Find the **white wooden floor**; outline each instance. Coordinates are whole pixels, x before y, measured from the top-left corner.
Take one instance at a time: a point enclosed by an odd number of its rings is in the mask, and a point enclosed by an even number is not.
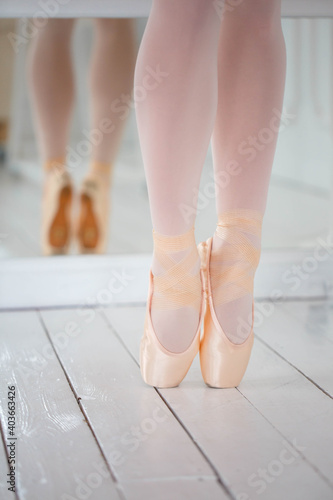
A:
[[[16,478],[17,498],[30,500],[117,499],[137,500],[202,499],[328,500],[333,498],[333,298],[323,292],[333,276],[331,259],[323,275],[319,272],[305,280],[301,300],[291,293],[279,302],[257,300],[256,337],[252,358],[245,377],[238,389],[219,390],[206,387],[202,380],[197,357],[187,377],[178,388],[159,390],[146,386],[140,376],[138,355],[145,310],[142,298],[146,292],[146,283],[141,278],[147,270],[148,260],[133,259],[132,278],[141,292],[120,296],[105,306],[99,302],[93,307],[86,307],[77,291],[83,286],[79,273],[64,268],[64,259],[34,259],[36,269],[31,268],[31,261],[20,262],[30,268],[30,280],[25,273],[24,284],[14,280],[16,292],[7,287],[7,294],[0,293],[0,383],[2,441],[0,445],[0,499],[4,500],[16,498],[7,488],[6,446],[8,442],[7,385],[16,385],[16,457],[19,463]],[[53,306],[52,272],[66,277],[72,295],[64,293],[62,302],[57,290],[57,307]],[[268,284],[277,285],[263,263],[258,276],[257,298],[267,294]],[[85,262],[92,293],[100,274],[95,273],[97,256]],[[49,263],[48,286],[38,278],[37,267]],[[14,268],[2,261],[0,277],[3,285]],[[119,270],[120,258],[106,257],[111,274]],[[34,298],[29,303],[29,290]],[[25,296],[20,288],[25,287]]]

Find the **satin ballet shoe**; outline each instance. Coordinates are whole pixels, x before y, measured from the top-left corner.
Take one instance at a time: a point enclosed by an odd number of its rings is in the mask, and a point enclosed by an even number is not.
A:
[[[110,186],[108,177],[99,174],[91,173],[83,180],[80,191],[80,212],[78,221],[76,234],[80,253],[89,253],[100,254],[105,253],[107,244],[108,234],[108,229],[110,198],[109,193]]]
[[[73,192],[72,184],[70,176],[64,168],[59,168],[53,167],[46,170],[45,177],[42,204],[42,229],[41,233],[42,247],[42,251],[44,255],[49,255],[66,254],[69,248],[71,237],[71,212]]]
[[[253,325],[253,313],[254,309],[252,304],[252,328],[250,333],[246,340],[240,344],[235,344],[229,340],[223,331],[218,321],[214,308],[212,295],[210,271],[210,258],[213,238],[209,238],[207,241],[199,244],[198,248],[201,259],[204,278],[205,304],[206,304],[205,311],[203,331],[203,336],[200,345],[200,362],[202,375],[205,382],[208,386],[218,388],[233,388],[239,385],[245,373],[250,357],[254,340]]]
[[[185,351],[178,353],[174,353],[166,349],[159,341],[154,330],[151,318],[151,306],[154,286],[153,281],[153,275],[150,270],[150,276],[146,315],[145,319],[144,332],[140,346],[140,369],[144,381],[149,385],[160,388],[169,388],[178,386],[186,375],[193,361],[199,350],[201,328],[204,311],[204,296],[202,289],[201,305],[199,319],[199,324],[195,335],[190,345]],[[203,274],[200,270],[201,282],[203,283]]]

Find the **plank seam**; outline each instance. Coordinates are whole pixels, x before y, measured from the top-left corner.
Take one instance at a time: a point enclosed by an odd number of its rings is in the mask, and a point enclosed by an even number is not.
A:
[[[182,428],[189,437],[194,445],[198,450],[203,457],[211,468],[214,474],[216,480],[222,489],[227,495],[227,496],[233,500],[237,500],[235,495],[233,493],[227,486],[213,463],[201,447],[193,437],[192,435],[161,393],[155,386],[154,389],[159,396]],[[108,318],[102,309],[101,314],[108,327],[138,367],[140,366],[136,359],[132,354],[123,341],[117,330],[111,323]]]
[[[126,500],[123,492],[115,474],[110,465],[106,457],[102,447],[96,435],[88,416],[85,411],[81,403],[81,397],[77,394],[75,389],[69,377],[54,345],[43,318],[38,309],[36,311],[45,333],[52,347],[56,357],[62,369],[71,390],[87,425],[91,432],[93,436],[97,446],[104,461],[117,490],[118,493],[121,499]]]
[[[281,359],[294,369],[311,383],[316,387],[323,393],[328,397],[333,400],[333,396],[329,393],[316,382],[313,380],[300,369],[282,355],[272,347],[268,344],[256,334],[255,333],[255,338],[264,345]]]
[[[266,421],[284,440],[288,442],[291,447],[295,449],[292,442],[262,413],[242,392],[237,386],[238,393],[239,392],[244,398]],[[333,483],[331,483],[329,479],[319,470],[317,466],[312,463],[301,451],[297,449],[296,451],[302,458],[318,475],[332,490],[333,488]]]

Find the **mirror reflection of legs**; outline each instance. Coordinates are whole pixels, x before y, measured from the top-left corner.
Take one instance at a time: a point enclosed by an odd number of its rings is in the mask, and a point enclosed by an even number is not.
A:
[[[88,170],[80,186],[76,190],[66,158],[66,153],[75,94],[73,62],[71,55],[71,41],[75,19],[49,19],[46,25],[39,29],[31,44],[28,61],[28,74],[31,99],[35,121],[37,140],[44,171],[42,205],[41,248],[44,255],[67,254],[73,243],[79,253],[105,253],[108,239],[108,225],[110,210],[110,192],[113,166],[116,160],[126,121],[114,104],[120,95],[132,93],[136,49],[133,19],[94,19],[94,40],[88,78],[89,84],[90,137],[91,148]],[[74,215],[74,196],[79,200],[78,213]]]

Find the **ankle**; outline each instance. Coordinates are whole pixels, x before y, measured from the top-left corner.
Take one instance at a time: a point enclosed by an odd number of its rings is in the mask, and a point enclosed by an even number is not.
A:
[[[200,270],[200,266],[201,262],[194,236],[194,227],[187,232],[181,235],[169,236],[163,235],[153,230],[154,248],[151,269],[154,276],[157,276],[161,274],[165,271],[165,261],[161,254],[165,253],[173,262],[175,264],[185,260],[188,255],[191,254],[193,267],[189,270],[191,274],[198,274]],[[187,241],[185,244],[185,238]]]
[[[251,234],[243,232],[243,231],[235,226],[230,231],[226,232],[226,239],[221,238],[218,233],[218,228],[215,232],[213,236],[212,253],[217,254],[223,254],[225,249],[232,245],[228,241],[228,239],[231,239],[231,235],[238,231],[241,231],[248,241],[259,253],[261,250],[261,235],[257,234]],[[237,254],[235,251],[235,260],[237,260]],[[229,232],[229,238],[227,237]]]
[[[51,158],[44,161],[43,166],[43,171],[45,175],[52,173],[52,174],[56,173],[60,175],[67,171],[66,162],[66,161],[65,157],[59,157],[55,158]]]
[[[88,176],[100,178],[106,181],[106,182],[110,182],[112,170],[112,166],[110,162],[103,162],[92,160],[94,161],[91,161],[89,169]]]
[[[249,246],[260,253],[261,245],[261,231],[263,215],[260,211],[245,209],[232,209],[234,210],[225,211],[219,214],[217,227],[213,237],[213,251],[218,252],[227,247],[233,247],[235,251],[234,254],[237,261],[237,253],[240,257],[251,258]]]
[[[181,235],[168,236],[153,232],[154,246],[154,250],[152,264],[152,273],[156,279],[155,282],[156,295],[168,297],[171,303],[170,306],[172,308],[190,304],[197,308],[200,301],[201,283],[199,274],[200,268],[200,259],[194,236],[194,228]]]
[[[157,253],[154,248],[151,269],[153,275],[158,276],[162,274],[165,270],[161,262],[158,257]],[[197,255],[196,261],[193,266],[189,273],[195,275],[199,274],[201,265],[200,257],[196,247],[192,249],[193,255],[195,251]],[[181,251],[170,254],[175,263],[179,263],[185,258],[189,251],[190,250]]]
[[[254,275],[258,265],[260,256],[262,213],[250,210],[233,210],[220,215],[216,231],[213,238],[213,245],[210,263],[211,282],[214,305],[218,320],[228,338],[235,343],[243,343],[252,329],[252,312]]]

